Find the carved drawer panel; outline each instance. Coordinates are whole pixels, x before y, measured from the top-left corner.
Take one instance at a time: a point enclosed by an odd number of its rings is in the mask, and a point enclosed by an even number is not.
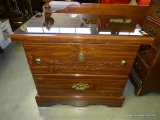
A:
[[[133,47],[127,46],[109,46],[103,45],[97,44],[99,45],[93,44],[95,45],[87,44],[53,44],[42,45],[38,44],[34,45],[25,44],[24,46],[28,60],[32,73],[37,74],[57,74],[61,73],[66,74],[66,73],[71,74],[108,74],[115,74],[115,75],[119,74],[124,75],[129,74],[131,68],[133,64],[138,48],[137,46],[131,46]]]
[[[153,60],[154,61],[156,56],[158,53],[158,52],[155,48],[150,45],[142,45],[139,50],[139,53],[138,53],[141,57],[146,63],[150,68],[151,64],[153,64]]]
[[[152,0],[155,1],[151,3],[148,13],[148,16],[156,20],[156,21],[160,21],[160,3],[158,4],[157,5],[158,1],[159,0]]]
[[[141,84],[143,84],[145,78],[148,71],[148,69],[144,64],[139,58],[140,57],[137,57],[134,64],[133,68],[136,73],[141,81],[140,80]]]
[[[77,74],[79,75],[68,74],[70,75],[34,75],[34,78],[36,85],[37,90],[39,95],[57,95],[55,96],[61,95],[68,96],[66,95],[87,96],[87,95],[94,96],[105,95],[121,96],[125,87],[128,76],[102,76],[94,75],[86,76],[88,75],[83,75]]]
[[[151,20],[147,18],[144,23],[144,26],[143,26],[147,33],[148,33],[152,36],[154,37],[154,41],[153,44],[158,47],[160,47],[160,34],[159,33],[160,29],[160,25],[155,23],[156,22],[152,21]]]

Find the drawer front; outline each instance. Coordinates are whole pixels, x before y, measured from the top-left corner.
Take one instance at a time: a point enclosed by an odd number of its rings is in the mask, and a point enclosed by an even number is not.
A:
[[[47,44],[48,45],[24,45],[27,57],[32,73],[37,74],[57,74],[61,73],[66,74],[106,74],[106,75],[111,74],[119,74],[124,75],[129,74],[130,70],[132,66],[136,55],[138,51],[138,47],[136,46],[118,46],[96,45],[91,45],[87,44],[83,45],[77,44],[55,44],[51,45]]]
[[[160,34],[159,33],[160,29],[160,25],[155,23],[152,21],[148,19],[146,19],[146,20],[143,27],[147,33],[148,33],[152,36],[154,37],[154,41],[153,44],[158,47],[160,47]]]
[[[37,90],[39,95],[67,95],[65,96],[70,95],[83,96],[88,95],[93,96],[102,95],[106,95],[121,96],[123,93],[126,83],[128,76],[100,76],[96,75],[92,76],[88,76],[76,75],[78,76],[72,75],[34,75],[34,78],[36,85]]]
[[[141,83],[142,85],[144,81],[146,76],[147,76],[148,69],[147,68],[139,58],[137,57],[133,66],[133,68],[136,73],[141,81]]]
[[[157,54],[158,54],[158,52],[155,48],[150,45],[142,45],[139,50],[139,53],[138,53],[141,57],[146,63],[149,67],[152,65],[155,59]]]
[[[151,17],[156,20],[160,22],[160,4],[157,2],[152,2],[149,9],[148,14],[149,17]],[[156,0],[152,0],[154,1]]]

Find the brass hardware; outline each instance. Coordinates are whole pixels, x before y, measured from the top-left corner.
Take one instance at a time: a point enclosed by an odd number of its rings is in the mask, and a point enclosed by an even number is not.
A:
[[[150,28],[149,30],[149,34],[152,36],[155,36],[157,33],[154,29]]]
[[[80,62],[83,62],[84,60],[84,54],[81,52],[80,51],[78,58]]]
[[[75,88],[77,90],[84,90],[90,87],[89,86],[88,84],[84,84],[80,82],[81,83],[74,84],[73,83],[72,88]]]
[[[141,89],[139,89],[136,95],[137,96],[139,96],[141,91],[143,90]]]
[[[42,59],[38,58],[35,60],[36,64],[39,64],[37,65],[41,64],[41,60]]]
[[[138,70],[142,70],[142,68],[140,64],[138,63],[135,64],[135,65],[137,69]]]
[[[149,52],[149,48],[143,45],[141,45],[140,50],[143,54],[145,54]]]
[[[156,13],[159,18],[160,16],[160,8],[157,8]]]
[[[17,24],[22,24],[22,22],[11,22]]]
[[[122,60],[121,65],[121,66],[125,67],[123,66],[126,66],[127,62],[128,61]]]

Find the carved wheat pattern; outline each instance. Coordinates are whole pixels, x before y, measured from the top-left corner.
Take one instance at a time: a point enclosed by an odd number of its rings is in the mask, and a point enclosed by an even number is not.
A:
[[[48,66],[49,66],[48,69],[49,69],[49,73],[55,73],[65,70],[70,70],[80,66],[83,66],[83,69],[86,70],[92,70],[105,69],[107,67],[113,67],[113,66],[112,62],[106,60],[102,60],[98,62],[95,62],[95,58],[94,55],[88,53],[88,51],[85,55],[85,58],[83,62],[79,61],[78,59],[79,51],[75,51],[73,52],[69,55],[68,56],[68,60],[51,60]],[[65,61],[69,61],[66,65]]]

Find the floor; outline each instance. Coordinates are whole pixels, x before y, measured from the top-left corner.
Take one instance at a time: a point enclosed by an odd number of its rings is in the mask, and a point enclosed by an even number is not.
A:
[[[34,97],[35,97],[36,91],[35,87],[25,56],[23,47],[21,43],[12,42],[5,50],[3,54],[0,54],[0,120],[160,120],[160,94],[153,93],[146,95],[142,97],[138,97],[134,96],[133,92],[134,90],[132,85],[128,80],[124,93],[126,99],[124,103],[122,108],[110,107],[105,106],[101,105],[94,105],[86,107],[76,107],[65,105],[56,105],[52,107],[46,108],[48,107],[37,107]]]

